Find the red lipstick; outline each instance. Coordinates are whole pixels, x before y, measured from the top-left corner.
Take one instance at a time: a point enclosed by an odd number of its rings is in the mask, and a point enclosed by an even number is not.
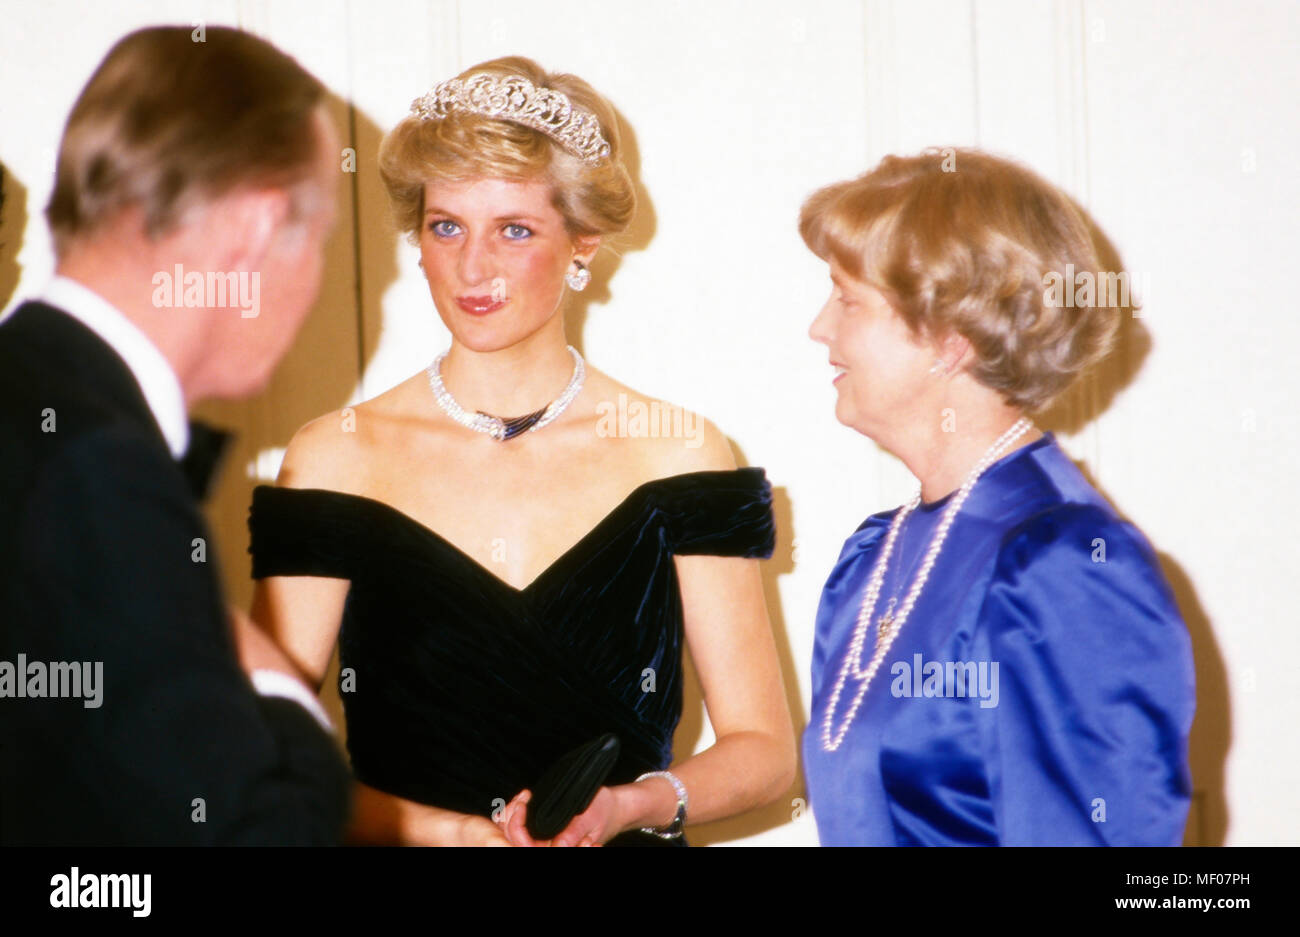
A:
[[[484,316],[496,311],[506,305],[506,300],[500,299],[495,299],[490,295],[484,296],[456,296],[456,303],[464,312],[477,316]]]

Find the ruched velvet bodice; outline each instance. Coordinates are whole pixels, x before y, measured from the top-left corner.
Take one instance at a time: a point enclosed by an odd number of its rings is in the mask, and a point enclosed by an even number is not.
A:
[[[515,589],[425,525],[380,501],[335,491],[257,487],[249,521],[254,577],[307,575],[350,579],[339,640],[349,750],[356,778],[368,785],[418,802],[485,816],[534,783],[557,756],[607,731],[619,734],[623,751],[607,783],[624,783],[670,764],[673,732],[681,713],[682,605],[673,554],[769,557],[775,543],[770,487],[761,468],[687,473],[649,481],[636,489],[524,589]]]

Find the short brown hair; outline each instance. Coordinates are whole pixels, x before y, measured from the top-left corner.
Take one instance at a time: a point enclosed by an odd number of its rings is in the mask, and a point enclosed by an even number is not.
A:
[[[1110,352],[1121,315],[1117,305],[1049,303],[1045,286],[1052,274],[1065,276],[1069,270],[1098,274],[1100,264],[1089,226],[1078,209],[1061,190],[1020,164],[973,149],[931,148],[915,156],[886,156],[875,168],[860,177],[823,188],[808,198],[801,211],[800,232],[809,248],[824,260],[837,262],[847,273],[878,288],[915,334],[933,338],[956,332],[968,340],[976,357],[969,373],[984,385],[1000,392],[1008,404],[1031,412],[1043,409],[1079,375]]]
[[[514,122],[458,111],[438,120],[426,120],[414,115],[406,117],[384,139],[380,149],[379,165],[399,230],[416,240],[422,224],[425,183],[490,177],[519,180],[544,179],[552,185],[552,203],[564,218],[569,237],[616,234],[626,229],[634,215],[636,201],[632,182],[624,164],[615,111],[585,80],[570,74],[548,72],[531,59],[516,56],[490,60],[463,71],[460,78],[479,73],[524,77],[538,87],[547,87],[565,94],[572,102],[595,114],[610,149],[610,156],[595,167],[570,154],[544,133]]]
[[[207,26],[202,34],[185,27],[155,27],[137,31],[118,41],[98,67],[71,110],[60,146],[54,187],[46,213],[59,253],[70,240],[90,234],[122,208],[134,205],[142,209],[146,233],[152,238],[169,232],[191,206],[222,196],[244,185],[289,186],[307,176],[318,155],[313,113],[324,97],[324,86],[290,57],[263,40],[234,28]]]

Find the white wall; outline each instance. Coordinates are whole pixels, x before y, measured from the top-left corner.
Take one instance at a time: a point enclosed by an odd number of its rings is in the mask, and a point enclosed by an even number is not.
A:
[[[596,365],[637,388],[702,412],[726,431],[747,463],[764,466],[777,489],[781,539],[766,580],[801,727],[806,720],[812,619],[820,589],[844,538],[864,516],[906,500],[915,484],[899,464],[835,422],[825,352],[805,335],[828,287],[823,265],[805,251],[793,225],[803,196],[821,184],[861,172],[882,155],[934,144],[977,145],[1021,159],[1060,184],[1090,211],[1129,269],[1149,283],[1145,308],[1115,363],[1048,422],[1121,510],[1142,527],[1162,555],[1194,637],[1201,694],[1192,752],[1198,793],[1187,841],[1238,844],[1300,843],[1297,736],[1300,648],[1291,587],[1297,496],[1296,352],[1300,323],[1290,304],[1300,191],[1293,101],[1300,95],[1300,12],[1294,2],[1219,3],[854,0],[666,3],[338,0],[130,4],[126,12],[66,1],[8,8],[0,17],[0,160],[26,192],[7,212],[0,251],[0,302],[20,272],[15,299],[38,291],[53,266],[42,220],[59,132],[75,94],[110,44],[133,27],[154,22],[236,23],[276,41],[324,79],[339,98],[335,116],[354,129],[360,171],[339,183],[346,205],[320,310],[272,388],[257,401],[210,409],[242,430],[241,450],[211,509],[233,595],[247,597],[244,516],[253,479],[237,469],[258,459],[267,473],[295,427],[318,413],[379,392],[423,367],[446,342],[409,248],[390,234],[373,159],[380,136],[430,84],[485,58],[516,52],[587,78],[617,106],[633,130],[647,205],[623,258],[601,260],[587,306],[569,320],[573,338]],[[794,792],[772,810],[697,833],[702,842],[815,843],[810,817],[791,820]],[[688,718],[678,741],[708,744],[698,715]]]

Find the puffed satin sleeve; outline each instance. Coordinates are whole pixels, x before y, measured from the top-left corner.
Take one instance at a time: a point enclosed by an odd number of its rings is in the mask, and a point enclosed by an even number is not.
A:
[[[1180,845],[1191,793],[1185,743],[1195,707],[1193,661],[1187,631],[1149,545],[1137,530],[1095,507],[1075,504],[1050,511],[1023,524],[1003,544],[978,622],[988,639],[989,661],[999,663],[999,698],[992,715],[988,766],[991,798],[1001,842],[1007,845]]]
[[[358,527],[355,514],[346,498],[326,490],[281,488],[262,485],[255,488],[249,517],[250,541],[249,551],[252,556],[252,577],[258,579],[273,576],[315,576],[350,579],[354,572],[351,557],[362,531]]]
[[[775,523],[773,515],[771,487],[762,468],[747,467],[735,470],[697,472],[668,479],[660,496],[673,553],[682,554],[767,558],[771,556],[775,543]]]

